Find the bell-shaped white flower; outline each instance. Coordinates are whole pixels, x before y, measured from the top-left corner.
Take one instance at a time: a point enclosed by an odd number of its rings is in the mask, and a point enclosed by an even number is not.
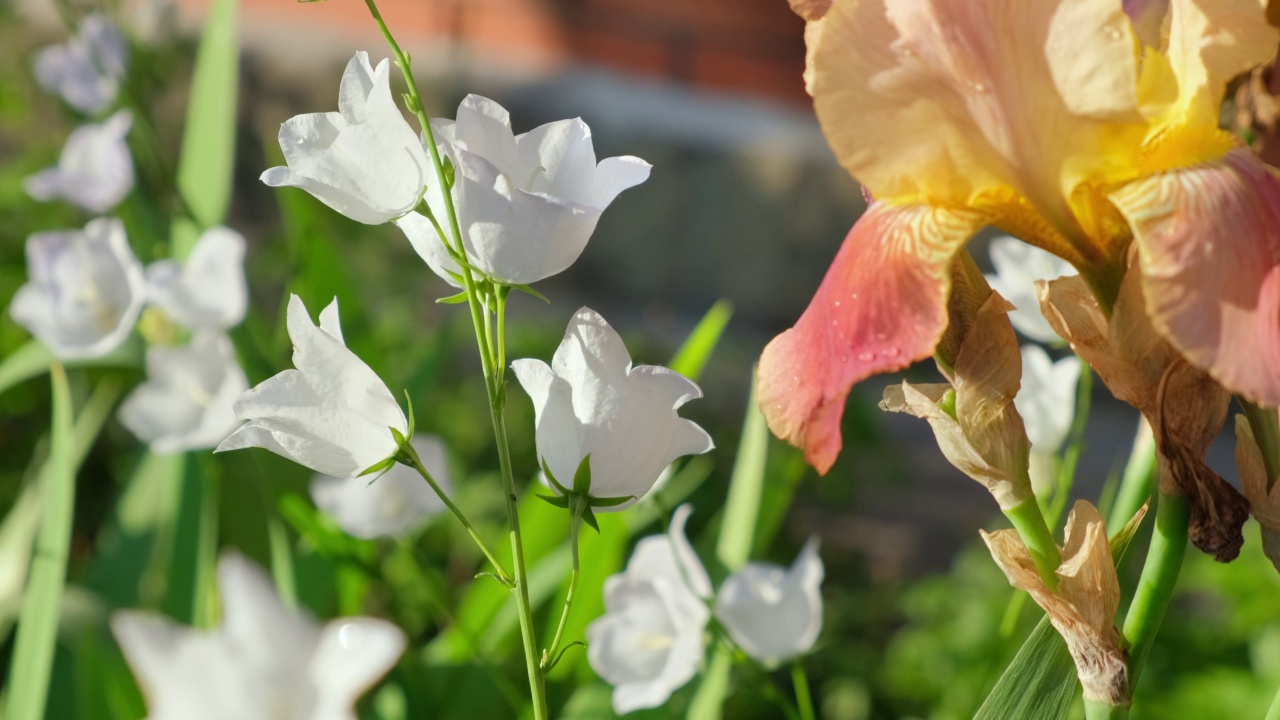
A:
[[[385,620],[366,617],[338,618],[322,626],[304,611],[288,610],[277,596],[266,573],[240,555],[230,554],[221,557],[217,569],[222,615],[220,624],[210,632],[184,627],[161,615],[137,611],[116,612],[110,625],[146,699],[149,720],[356,720],[353,703],[393,666],[405,647],[403,631]]]
[[[302,188],[339,213],[364,224],[383,224],[412,210],[422,196],[431,165],[419,136],[410,127],[395,104],[389,85],[389,62],[385,59],[372,68],[367,53],[361,50],[348,62],[340,85],[339,112],[315,113],[292,117],[280,127],[279,142],[288,166],[270,168],[261,175],[262,182],[272,187],[289,186]]]
[[[241,323],[247,310],[248,294],[244,270],[245,240],[240,234],[226,227],[214,227],[203,232],[184,263],[170,259],[153,262],[145,271],[150,301],[185,327],[192,329],[210,328],[227,329]]]
[[[77,35],[64,44],[44,48],[35,56],[34,73],[38,84],[46,90],[62,97],[73,108],[86,113],[95,113],[112,103],[116,97],[120,78],[124,77],[127,55],[127,48],[124,37],[111,19],[102,14],[92,14],[81,21]]]
[[[1074,268],[1066,261],[1050,253],[1011,237],[1003,236],[991,240],[990,256],[997,274],[986,276],[991,287],[1016,307],[1008,315],[1014,327],[1025,336],[1036,341],[1049,344],[1062,342],[1042,314],[1034,283],[1038,280],[1049,280],[1077,274]]]
[[[247,379],[236,358],[234,348],[228,338],[218,331],[206,330],[197,333],[188,345],[181,347],[152,346],[146,353],[147,380],[136,388],[121,405],[118,419],[140,440],[147,443],[155,453],[169,453],[215,447],[240,425],[233,410],[233,403],[248,387]]]
[[[602,213],[620,192],[647,180],[651,166],[639,158],[628,156],[607,158],[597,164],[590,129],[579,119],[552,122],[517,136],[513,132],[507,111],[494,101],[471,94],[462,101],[455,120],[432,119],[433,133],[455,165],[455,196],[466,252],[471,264],[497,280],[514,284],[530,284],[565,270],[581,255]],[[458,271],[457,265],[445,250],[433,225],[419,214],[409,214],[397,222],[420,255],[439,276],[456,284],[448,273]],[[443,196],[433,184],[426,197],[436,219],[447,227]]]
[[[586,629],[588,660],[594,671],[614,687],[613,708],[619,714],[659,706],[695,675],[704,655],[704,630],[710,614],[705,601],[713,596],[707,573],[686,539],[684,527],[692,509],[685,504],[675,511],[667,534],[645,538],[638,543],[624,572],[607,578],[604,587],[605,615],[593,621]]]
[[[1023,368],[1021,386],[1014,400],[1015,406],[1021,416],[1033,451],[1052,454],[1060,451],[1067,437],[1074,415],[1076,400],[1076,388],[1081,370],[1080,360],[1073,354],[1054,363],[1043,348],[1035,345],[1023,345],[1021,351]]]
[[[398,463],[371,481],[370,477],[343,478],[320,474],[311,481],[310,492],[316,506],[335,520],[342,529],[353,536],[366,539],[400,536],[446,508],[443,501],[414,468]],[[409,441],[426,469],[447,494],[452,488],[445,445],[439,437],[424,435],[416,435]]]
[[[824,567],[817,550],[817,541],[811,539],[804,547],[790,569],[767,563],[749,563],[726,579],[717,596],[715,613],[734,641],[747,653],[767,666],[806,653],[811,649],[821,630],[823,605],[820,589],[824,576]]]
[[[623,509],[648,492],[668,465],[679,456],[705,453],[715,447],[709,435],[699,425],[679,416],[676,411],[688,401],[702,396],[698,385],[668,368],[648,365],[632,367],[631,358],[619,335],[596,312],[584,307],[574,315],[550,365],[538,360],[520,359],[511,365],[520,383],[532,399],[535,411],[537,451],[556,479],[563,484],[571,483],[582,460],[590,454],[591,496],[597,498],[632,497],[631,501],[597,510],[608,511]]]
[[[128,243],[123,224],[114,218],[99,218],[90,222],[84,229],[38,233],[29,237],[26,246],[28,281],[16,293],[10,307],[10,315],[60,358],[66,360],[100,357],[117,348],[131,332],[145,303],[145,285],[142,268]]]
[[[34,199],[44,201],[59,199],[67,201],[92,213],[104,213],[119,204],[134,186],[134,169],[131,155],[125,139],[131,127],[132,118],[128,110],[120,110],[102,123],[82,125],[71,133],[60,155],[58,164],[27,177],[24,182],[25,191]]]
[[[287,312],[287,328],[294,347],[293,359],[296,369],[282,372],[241,395],[233,405],[238,420],[247,422],[219,445],[216,452],[259,446],[321,473],[341,477],[352,477],[396,454],[399,448],[390,428],[407,437],[409,433],[405,415],[386,386],[371,369],[345,346],[339,323],[337,299],[321,312],[319,326],[314,324],[300,297],[291,295]]]

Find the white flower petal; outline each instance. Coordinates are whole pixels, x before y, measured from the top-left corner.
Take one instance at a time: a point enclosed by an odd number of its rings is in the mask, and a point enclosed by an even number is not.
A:
[[[295,186],[304,189],[341,214],[367,224],[380,224],[397,218],[414,209],[428,181],[429,162],[423,144],[402,117],[390,94],[388,61],[384,60],[375,68],[370,66],[367,53],[360,51],[348,62],[340,88],[338,113],[318,113],[296,116],[281,126],[279,141],[288,166],[268,169],[260,179],[269,186]]]
[[[321,706],[349,710],[358,698],[391,669],[405,648],[405,636],[399,628],[383,620],[359,617],[355,618],[340,618],[329,623],[323,628],[318,646],[310,661],[308,673],[319,692]]]
[[[119,411],[119,419],[136,437],[149,444],[154,452],[167,453],[216,447],[239,425],[232,407],[236,398],[248,388],[247,380],[236,359],[233,346],[227,337],[215,331],[205,331],[195,335],[188,346],[176,348],[153,346],[147,352],[147,381],[138,386],[123,402]]]
[[[990,255],[996,270],[996,276],[986,276],[993,289],[1016,307],[1009,314],[1009,318],[1016,329],[1028,338],[1044,343],[1058,343],[1062,342],[1041,313],[1035,290],[1035,281],[1045,279],[1055,279],[1062,276],[1076,274],[1074,268],[1067,262],[1045,251],[1010,237],[1005,236],[993,239],[990,246]]]
[[[1042,453],[1054,454],[1061,450],[1069,432],[1074,415],[1076,386],[1082,368],[1079,360],[1074,354],[1054,363],[1040,346],[1024,345],[1021,350],[1023,363],[1022,384],[1015,398],[1015,406],[1021,416],[1033,449]]]
[[[519,162],[515,177],[521,188],[529,192],[542,193],[584,205],[590,200],[596,173],[596,162],[590,128],[579,118],[548,123],[521,135],[517,140]]]
[[[378,477],[341,478],[319,474],[312,480],[310,491],[316,506],[335,519],[341,528],[353,536],[368,539],[401,535],[419,525],[428,518],[444,510],[446,506],[417,471],[403,464],[397,464]],[[417,434],[410,442],[427,470],[447,494],[452,488],[445,446],[438,437]]]
[[[697,385],[669,369],[653,366],[631,367],[631,359],[620,337],[596,312],[584,307],[573,318],[549,368],[541,362],[521,359],[512,364],[513,371],[534,402],[538,453],[562,485],[570,482],[583,458],[591,456],[592,496],[603,498],[644,496],[671,462],[684,454],[707,452],[714,446],[703,429],[678,415],[676,410],[688,400],[702,396]],[[598,511],[613,511],[627,508],[633,501]]]
[[[104,213],[119,204],[134,186],[134,172],[132,158],[125,139],[131,127],[132,119],[128,111],[122,109],[102,123],[82,125],[71,133],[61,154],[57,165],[27,178],[23,186],[32,198],[44,201],[62,199],[93,213]]]
[[[132,331],[145,301],[145,286],[141,267],[129,246],[122,223],[117,219],[99,218],[92,221],[81,231],[59,231],[34,234],[28,239],[26,249],[29,280],[15,295],[9,313],[58,357],[65,360],[101,357],[118,347]]]
[[[290,300],[287,316],[288,330],[294,345],[294,363],[297,369],[283,372],[241,395],[235,404],[236,417],[248,423],[219,445],[217,452],[259,445],[324,474],[350,478],[395,453],[398,448],[389,428],[408,434],[407,420],[391,393],[372,370],[344,346],[338,324],[336,301],[322,314],[320,327],[312,322],[300,298],[294,295]]]
[[[493,100],[470,93],[460,104],[452,133],[453,143],[462,149],[484,158],[495,166],[500,172],[511,173],[518,168],[516,139],[513,133],[508,111]]]
[[[766,563],[749,563],[727,579],[721,588],[716,603],[716,614],[736,643],[748,654],[766,664],[774,664],[806,652],[811,649],[820,632],[822,623],[822,602],[820,587],[824,574],[823,564],[817,553],[817,542],[810,539],[789,570]]]
[[[414,249],[434,273],[458,289],[463,286],[450,273],[461,274],[461,269],[449,254],[434,226],[428,218],[416,212],[411,212],[394,221],[409,240]],[[437,203],[432,202],[433,212]],[[429,198],[432,192],[428,190]]]
[[[248,294],[244,270],[245,240],[240,234],[226,227],[213,227],[202,234],[184,264],[170,259],[152,263],[146,270],[149,297],[152,302],[188,329],[214,328],[225,329],[233,327],[242,321],[247,310]]]
[[[125,70],[127,50],[123,36],[107,15],[93,14],[81,20],[78,34],[65,44],[48,47],[36,54],[34,65],[34,73],[38,84],[46,90],[62,97],[70,106],[84,113],[96,113],[113,102]]]

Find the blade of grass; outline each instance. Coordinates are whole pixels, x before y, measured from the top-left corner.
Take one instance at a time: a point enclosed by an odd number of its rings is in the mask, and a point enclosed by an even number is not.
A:
[[[232,188],[238,88],[239,52],[237,33],[237,0],[213,0],[196,57],[176,178],[178,190],[191,217],[176,219],[172,231],[172,255],[178,259],[184,259],[195,243],[201,230],[223,222],[229,206]]]
[[[697,381],[718,344],[733,313],[732,305],[727,300],[718,300],[708,311],[699,322],[673,357],[669,366],[673,370],[693,380]]]
[[[46,372],[53,361],[53,357],[50,351],[42,344],[35,340],[30,340],[6,357],[0,364],[0,393],[26,380]]]
[[[11,690],[4,716],[13,720],[40,720],[44,714],[55,648],[57,625],[66,576],[74,511],[75,489],[73,413],[69,386],[64,368],[56,363],[50,369],[53,399],[52,432],[50,459],[40,483],[44,513],[36,540],[35,551],[16,635],[9,686]]]
[[[725,568],[731,572],[740,569],[749,559],[758,520],[766,466],[769,433],[754,396],[754,371],[753,381],[739,446],[730,482],[730,486],[719,535],[716,554]],[[725,643],[715,645],[712,657],[686,715],[689,720],[717,720],[722,717],[724,703],[730,689],[731,651]]]

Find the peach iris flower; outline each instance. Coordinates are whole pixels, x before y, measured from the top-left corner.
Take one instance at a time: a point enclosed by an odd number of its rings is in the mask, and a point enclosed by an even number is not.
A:
[[[1126,268],[1127,250],[1135,242],[1149,316],[1156,327],[1189,361],[1238,394],[1267,405],[1280,405],[1280,179],[1217,125],[1227,81],[1272,56],[1280,36],[1265,20],[1262,0],[806,0],[792,3],[809,20],[806,80],[821,126],[840,163],[877,198],[846,238],[810,305],[795,326],[771,341],[760,361],[759,398],[772,431],[801,448],[820,473],[829,469],[841,449],[840,421],[850,386],[874,374],[898,370],[931,354],[946,326],[951,260],[977,230],[991,225],[1067,260],[1080,271],[1104,308],[1110,308]]]

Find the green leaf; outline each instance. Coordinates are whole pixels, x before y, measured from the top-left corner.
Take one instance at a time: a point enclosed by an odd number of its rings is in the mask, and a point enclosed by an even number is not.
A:
[[[581,461],[575,472],[573,493],[585,497],[589,497],[590,493],[591,480],[590,453],[588,453]]]
[[[697,381],[718,344],[733,313],[732,305],[728,301],[720,300],[713,305],[699,322],[672,359],[669,368],[693,380]]]
[[[435,301],[438,304],[449,304],[454,305],[467,303],[469,299],[467,293],[464,291],[448,297],[440,298]]]
[[[64,368],[59,363],[50,367],[53,404],[50,458],[40,479],[43,514],[37,536],[14,645],[9,683],[10,693],[3,716],[12,720],[41,720],[44,716],[57,636],[57,628],[64,588],[70,547],[75,498],[74,428],[71,394]]]
[[[759,515],[761,495],[763,491],[769,434],[765,421],[756,401],[753,388],[748,397],[747,409],[731,479],[717,546],[717,556],[728,570],[735,571],[743,566],[749,558]]]
[[[176,259],[184,259],[195,243],[201,230],[223,223],[230,203],[234,168],[239,59],[236,0],[214,0],[205,21],[205,26],[195,62],[176,177],[177,188],[191,217],[175,221],[172,233],[172,252]]]
[[[445,155],[442,159],[443,172],[445,181],[448,187],[452,188],[455,182],[455,178],[456,174],[454,165],[449,157]]]
[[[553,495],[537,494],[538,497],[554,506],[568,509],[569,503],[569,497],[566,495]]]
[[[1004,672],[975,716],[974,720],[1021,720],[1028,717],[1043,720],[1065,720],[1072,704],[1078,683],[1076,669],[1065,642],[1045,617],[1038,624]],[[1110,540],[1113,561],[1118,565],[1145,515],[1145,505]]]
[[[544,458],[540,458],[540,464],[545,476],[561,494],[567,496],[571,492],[560,483],[550,469],[549,466]]]

